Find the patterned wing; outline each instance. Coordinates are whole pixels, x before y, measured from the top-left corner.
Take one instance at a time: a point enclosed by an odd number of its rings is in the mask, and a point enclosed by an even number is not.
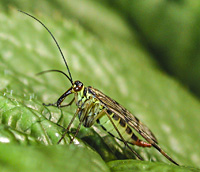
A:
[[[98,90],[91,87],[88,87],[89,92],[97,99],[107,108],[114,113],[127,122],[129,126],[130,126],[134,129],[145,139],[164,156],[170,161],[175,164],[179,166],[179,164],[175,161],[165,152],[164,152],[158,144],[156,137],[154,135],[147,126],[142,123],[132,114],[126,109],[118,103],[104,94]]]
[[[156,144],[158,143],[156,138],[149,128],[145,125],[139,121],[139,119],[132,114],[126,109],[117,102],[112,99],[104,94],[100,91],[92,87],[87,87],[89,88],[89,92],[96,98],[106,107],[121,118],[126,121],[129,125],[130,126],[135,129],[138,133],[150,143],[152,144]]]

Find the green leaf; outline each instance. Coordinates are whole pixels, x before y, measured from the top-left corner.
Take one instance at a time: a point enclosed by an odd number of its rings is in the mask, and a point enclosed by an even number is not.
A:
[[[111,97],[128,109],[152,130],[158,139],[160,146],[175,160],[182,165],[199,167],[200,154],[199,145],[199,131],[198,127],[200,119],[197,115],[200,111],[199,102],[182,87],[179,83],[163,73],[142,47],[142,46],[131,31],[126,36],[127,26],[123,23],[122,18],[110,9],[100,6],[101,10],[95,10],[83,17],[86,22],[83,26],[71,19],[67,18],[68,14],[55,15],[51,18],[45,13],[32,13],[47,25],[58,41],[67,59],[74,80],[79,79],[87,86],[92,85]],[[40,157],[44,159],[46,168],[50,168],[54,161],[61,162],[67,166],[73,166],[79,160],[79,166],[95,167],[88,170],[94,171],[96,170],[109,171],[104,163],[116,159],[135,158],[122,144],[106,134],[100,128],[95,126],[93,130],[82,127],[73,147],[76,151],[67,146],[66,151],[61,145],[56,147],[62,151],[52,153],[54,146],[60,138],[64,128],[68,125],[74,113],[76,106],[60,110],[54,107],[44,107],[41,103],[54,103],[70,86],[70,82],[62,76],[52,73],[41,76],[35,76],[36,73],[49,69],[57,69],[66,71],[63,61],[55,45],[50,36],[40,24],[15,10],[9,10],[9,14],[0,13],[0,62],[0,108],[0,139],[3,152],[0,157],[4,159],[3,154],[9,154],[10,147],[4,148],[4,143],[12,143],[12,152],[20,152],[29,149],[34,152],[38,149],[46,151],[44,157],[38,154],[34,157],[29,154],[25,155],[32,167],[32,172],[42,161]],[[153,148],[148,149],[133,147],[147,162],[143,165],[156,168],[160,164],[153,161],[165,162],[166,169],[182,170],[182,168],[176,167]],[[97,36],[100,31],[93,33],[87,27],[88,18],[99,15],[102,10],[108,12],[108,17],[104,16],[104,23],[108,23],[112,19],[115,30],[119,25],[120,32],[114,32],[112,36],[105,38],[102,33],[108,34],[113,29],[102,25],[101,39]],[[77,5],[66,6],[56,1],[55,9],[62,5],[62,11],[71,8],[79,13],[81,7]],[[73,125],[70,134],[65,137],[61,144],[67,144],[78,124],[78,118]],[[5,170],[9,170],[9,162],[18,162],[12,157],[5,163],[1,163]],[[86,7],[93,7],[98,9],[99,5],[87,0]],[[83,157],[79,152],[79,146],[84,147],[82,154],[90,156]],[[58,157],[47,162],[49,155]],[[121,170],[113,167],[111,161],[108,166],[113,170]],[[20,164],[19,169],[26,169],[25,164]],[[131,166],[136,166],[135,161],[131,162]],[[77,151],[77,159],[72,156]],[[91,159],[95,159],[95,163],[91,163]],[[65,101],[70,102],[72,97]],[[99,155],[93,152],[92,147]],[[35,164],[30,163],[34,159]],[[95,168],[97,165],[103,168]],[[16,1],[19,6],[23,5]],[[49,9],[54,8],[49,5]],[[127,164],[122,167],[126,168]],[[123,161],[119,161],[120,165]]]
[[[6,172],[11,171],[21,172],[30,171],[36,171],[40,172],[47,171],[51,172],[56,171],[63,171],[67,172],[76,171],[81,171],[85,172],[89,171],[94,172],[108,172],[109,170],[108,168],[99,156],[94,152],[86,148],[73,145],[67,146],[36,146],[26,147],[10,145],[5,145],[1,144],[0,149],[1,153],[5,156],[0,156],[1,170]],[[91,166],[88,168],[88,164]]]
[[[143,172],[147,171],[156,172],[161,172],[159,171],[166,172],[174,171],[179,172],[195,172],[199,171],[198,169],[190,167],[180,167],[172,165],[167,165],[163,163],[155,162],[156,163],[140,161],[132,160],[120,160],[122,161],[116,160],[118,161],[112,161],[108,163],[108,165],[110,168],[112,172],[125,172],[138,171]]]

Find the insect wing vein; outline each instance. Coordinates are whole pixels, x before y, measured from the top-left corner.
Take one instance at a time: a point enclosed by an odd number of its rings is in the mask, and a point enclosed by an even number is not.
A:
[[[91,95],[92,93],[95,98],[96,98],[107,108],[124,120],[139,133],[142,137],[146,139],[149,143],[154,144],[158,143],[156,138],[149,128],[138,120],[137,118],[126,109],[117,102],[110,98],[100,91],[92,87],[89,87]]]

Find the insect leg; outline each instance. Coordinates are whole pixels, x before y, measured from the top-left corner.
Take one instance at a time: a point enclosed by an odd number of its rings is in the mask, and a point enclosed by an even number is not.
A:
[[[68,126],[65,131],[64,133],[57,143],[58,145],[60,143],[69,130],[71,126],[71,125],[78,114],[80,110],[79,108],[78,108],[72,119],[68,125]]]
[[[143,159],[137,152],[132,149],[124,139],[120,132],[119,131],[116,126],[107,112],[106,110],[105,112],[106,114],[109,119],[117,132],[121,139],[125,145],[126,146],[130,149],[133,154],[135,154],[138,159],[143,160]]]
[[[43,103],[42,105],[47,106],[52,106],[57,107],[57,104],[55,103],[51,103],[47,104]]]
[[[78,112],[80,112],[79,117],[80,122],[76,131],[76,132],[70,142],[70,145],[72,143],[74,139],[77,135],[80,129],[80,128],[84,121],[86,121],[87,116],[88,112],[89,107],[90,109],[91,104],[86,104],[86,108],[85,106],[84,109],[82,109],[86,102],[90,100],[91,98],[87,99],[81,104],[81,110]]]
[[[57,143],[58,144],[59,144],[69,130],[71,126],[71,125],[76,117],[79,113],[81,111],[82,114],[83,110],[84,109],[82,109],[85,104],[89,99],[85,100],[82,104],[80,108],[78,108],[75,114],[72,119],[68,125],[67,129],[66,130],[60,139]],[[84,116],[85,116],[85,112],[83,118],[81,119],[80,117],[80,122],[75,134],[75,136],[78,134],[80,127],[85,118]],[[70,144],[72,142],[75,137],[74,136],[71,142],[70,140]]]
[[[83,122],[84,121],[80,121],[80,122],[77,129],[76,128],[76,132],[70,142],[70,145],[72,143],[74,139],[77,135]]]
[[[179,164],[174,161],[168,154],[167,156],[167,152],[166,154],[156,143],[153,143],[152,146],[156,149],[164,156],[170,161],[176,165],[179,166]]]
[[[51,104],[45,104],[43,103],[44,106],[50,106],[61,107],[61,104],[66,97],[71,94],[72,94],[72,90],[73,88],[72,87],[68,89],[65,93],[61,95],[59,99],[58,99],[56,103],[51,103],[53,104],[49,103]],[[69,105],[73,103],[74,99],[69,103]],[[62,106],[66,106],[68,105],[64,105]]]
[[[70,106],[71,106],[75,99],[74,97],[69,103],[64,105],[60,105],[59,108]],[[44,106],[50,106],[59,107],[57,105],[57,101],[56,103],[52,103],[48,104],[43,103]],[[60,102],[60,104],[61,104],[61,103]]]
[[[57,107],[60,107],[62,102],[63,102],[63,101],[68,95],[72,94],[72,90],[73,88],[72,87],[70,88],[62,95],[60,97],[57,101],[56,103]],[[70,103],[71,103],[71,102],[70,101]]]
[[[60,108],[64,107],[71,106],[75,99],[74,97],[68,104],[63,105],[59,106]]]

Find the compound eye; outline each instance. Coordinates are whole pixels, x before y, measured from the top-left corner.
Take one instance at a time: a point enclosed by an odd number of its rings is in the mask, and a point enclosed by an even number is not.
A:
[[[74,90],[77,92],[81,90],[83,86],[83,83],[79,81],[75,81],[75,85]]]

